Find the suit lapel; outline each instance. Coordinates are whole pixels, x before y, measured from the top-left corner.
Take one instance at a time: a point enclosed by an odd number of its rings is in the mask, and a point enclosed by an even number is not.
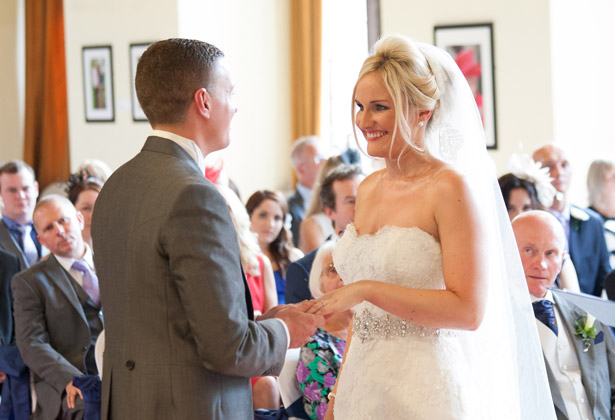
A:
[[[556,301],[564,321],[564,325],[570,336],[579,365],[581,372],[582,381],[592,410],[595,406],[596,402],[595,400],[596,396],[593,390],[597,389],[595,370],[596,369],[594,347],[593,341],[591,348],[586,352],[583,351],[583,342],[581,338],[575,335],[576,330],[575,321],[581,317],[586,316],[586,312],[575,306],[570,304],[565,301],[554,296],[554,301]]]
[[[78,296],[72,284],[71,276],[60,264],[57,260],[54,255],[50,255],[44,266],[45,273],[50,280],[57,288],[61,290],[71,304],[87,325],[87,320]]]
[[[9,252],[15,255],[19,258],[22,269],[28,268],[29,266],[25,255],[19,247],[10,233],[8,228],[1,219],[0,222],[0,244],[2,244],[7,252]]]

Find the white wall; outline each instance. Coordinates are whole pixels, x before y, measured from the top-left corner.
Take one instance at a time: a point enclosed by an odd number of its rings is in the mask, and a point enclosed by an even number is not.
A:
[[[289,154],[291,141],[290,78],[289,2],[277,0],[260,0],[256,3],[251,0],[220,1],[216,0],[179,0],[180,36],[201,39],[214,44],[223,50],[235,85],[235,102],[239,110],[232,123],[231,146],[216,155],[223,158],[228,174],[239,187],[244,201],[256,190],[265,188],[283,190],[291,188],[291,174]]]
[[[586,174],[592,160],[599,158],[615,159],[615,137],[613,126],[615,115],[615,80],[614,76],[615,58],[612,47],[615,40],[615,3],[609,0],[593,0],[581,3],[570,0],[557,0],[551,2],[552,12],[552,47],[555,138],[568,150],[572,152],[570,158],[574,170],[570,192],[575,203],[586,204]]]
[[[23,57],[24,29],[23,12],[23,0],[1,0],[0,5],[0,55],[3,59],[3,65],[0,74],[0,90],[1,94],[0,107],[0,125],[2,132],[0,139],[0,162],[16,158],[23,159],[23,121],[24,115],[23,111],[24,91],[23,87],[25,76]]]
[[[382,33],[401,33],[421,41],[433,43],[434,25],[447,25],[481,23],[493,23],[497,136],[498,149],[491,152],[500,174],[508,172],[506,163],[511,153],[520,151],[520,142],[525,152],[531,153],[537,145],[553,138],[553,124],[551,78],[551,65],[549,51],[550,36],[549,27],[549,4],[547,0],[518,0],[513,2],[504,0],[474,0],[461,2],[457,0],[436,0],[423,7],[416,1],[409,2],[402,0],[381,0]]]
[[[219,1],[211,0],[110,0],[103,2],[84,0],[65,0],[66,37],[69,89],[69,112],[71,147],[71,161],[73,168],[86,158],[100,158],[116,168],[139,151],[150,129],[147,123],[133,122],[130,107],[130,80],[129,43],[146,42],[177,36],[200,39],[215,44],[225,52],[235,85],[235,99],[239,110],[232,125],[232,145],[218,156],[223,158],[230,177],[238,184],[245,198],[255,190],[261,188],[285,189],[290,187],[290,170],[288,155],[290,144],[290,96],[288,3],[276,0],[259,1],[258,6],[248,0]],[[84,115],[81,49],[84,45],[96,45],[111,44],[113,48],[113,60],[116,121],[109,123],[86,123]]]
[[[147,122],[133,123],[131,109],[131,89],[129,55],[129,44],[150,41],[177,36],[178,31],[176,2],[166,0],[106,0],[102,2],[90,0],[64,0],[64,8],[68,90],[69,132],[72,170],[87,158],[97,158],[106,162],[114,169],[135,155],[141,148],[145,138],[151,129]],[[113,85],[115,108],[115,122],[85,122],[83,91],[82,46],[112,45]]]

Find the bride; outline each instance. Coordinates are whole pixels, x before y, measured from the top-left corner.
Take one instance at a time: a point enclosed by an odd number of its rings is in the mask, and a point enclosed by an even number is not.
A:
[[[355,313],[338,382],[330,397],[327,419],[504,419],[555,418],[529,297],[510,225],[485,147],[481,119],[468,84],[450,56],[439,48],[391,35],[377,42],[374,54],[365,61],[354,89],[353,123],[366,138],[368,155],[385,159],[386,168],[367,177],[358,189],[355,222],[348,226],[334,253],[335,264],[346,285],[313,302],[311,312],[327,315],[355,307]]]

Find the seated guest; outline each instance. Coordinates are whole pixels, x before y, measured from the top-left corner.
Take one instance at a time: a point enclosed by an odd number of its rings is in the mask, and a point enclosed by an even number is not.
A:
[[[86,159],[79,167],[77,173],[81,174],[83,179],[95,178],[99,180],[104,184],[109,177],[112,173],[112,171],[108,165],[104,162],[100,160],[96,159]]]
[[[29,373],[20,355],[15,343],[14,327],[12,305],[12,296],[10,292],[10,283],[13,276],[20,271],[19,259],[12,254],[0,249],[0,376],[3,383],[0,404],[0,420],[28,420],[31,410],[31,404],[29,384]]]
[[[224,198],[227,203],[234,224],[239,245],[240,255],[243,269],[245,273],[249,289],[251,294],[255,318],[269,310],[278,304],[276,285],[271,263],[268,258],[264,255],[259,247],[256,234],[250,230],[250,218],[245,208],[236,194],[228,187],[216,185],[218,190]]]
[[[303,253],[311,252],[327,240],[334,232],[331,222],[325,213],[320,195],[323,179],[334,169],[344,163],[340,156],[334,156],[327,159],[321,166],[319,170],[310,201],[305,217],[300,227],[300,236],[299,247]]]
[[[509,161],[509,166],[512,172],[501,176],[498,181],[511,222],[518,214],[532,210],[545,210],[550,208],[553,203],[556,191],[552,184],[547,168],[542,168],[527,155],[513,155]],[[575,292],[580,292],[576,270],[570,258],[566,256],[561,272],[556,281],[557,287]]]
[[[329,401],[329,394],[332,390],[338,375],[342,360],[348,332],[347,328],[352,318],[352,311],[348,310],[334,315],[326,320],[324,325],[316,330],[307,343],[301,348],[299,364],[297,368],[296,377],[303,394],[304,409],[309,419],[324,419]],[[335,241],[327,241],[317,251],[310,274],[309,285],[312,295],[317,298],[328,292],[342,287],[343,283],[333,264],[333,251],[335,247]]]
[[[82,232],[83,240],[93,249],[92,239],[90,231],[92,214],[96,200],[102,188],[102,182],[96,178],[91,177],[84,179],[81,174],[73,174],[67,183],[66,191],[68,198],[78,211],[83,215],[84,221],[84,228]]]
[[[313,188],[320,165],[324,159],[319,146],[320,141],[317,136],[304,136],[295,140],[291,148],[291,163],[297,178],[296,191],[286,199],[289,208],[289,212],[292,217],[291,224],[292,239],[295,247],[299,245],[300,235],[300,226],[305,216],[313,192]]]
[[[13,279],[11,285],[14,301],[15,334],[18,347],[23,359],[33,375],[33,384],[37,400],[33,419],[81,418],[84,406],[80,391],[72,385],[73,376],[97,375],[94,350],[96,340],[103,327],[98,281],[93,263],[91,248],[82,240],[83,217],[66,198],[54,195],[42,198],[35,207],[33,218],[40,240],[52,253],[48,258],[17,274]]]
[[[553,186],[558,191],[549,210],[563,226],[567,243],[565,248],[575,266],[579,282],[580,290],[585,293],[600,296],[603,290],[606,275],[612,270],[609,261],[609,256],[604,237],[603,223],[599,215],[591,210],[578,207],[568,203],[566,195],[570,184],[571,166],[565,151],[554,144],[548,144],[536,150],[533,155],[533,159],[549,170]]]
[[[532,297],[537,326],[546,364],[548,377],[556,413],[558,419],[615,419],[615,343],[609,329],[597,320],[593,322],[594,332],[585,339],[577,333],[577,324],[589,328],[594,318],[581,309],[554,295],[548,290],[553,284],[559,272],[565,253],[565,234],[561,225],[553,215],[543,211],[531,211],[519,215],[512,223],[529,291]]]
[[[251,195],[246,204],[246,208],[250,219],[250,229],[257,234],[260,249],[271,262],[275,279],[278,304],[285,304],[285,280],[287,267],[294,261],[304,256],[292,243],[289,230],[285,226],[288,210],[285,199],[280,193],[267,190],[260,190]]]
[[[343,165],[332,170],[322,183],[320,194],[325,213],[334,227],[334,239],[345,230],[347,224],[354,220],[356,194],[360,183],[364,177],[361,168],[356,165]],[[312,251],[302,258],[292,263],[288,268],[286,290],[285,294],[287,303],[296,303],[312,298],[308,285],[309,276],[316,251]]]
[[[611,160],[600,159],[592,162],[588,171],[587,184],[589,196],[589,208],[602,216],[604,223],[606,245],[610,255],[610,265],[615,268],[615,161]]]
[[[48,251],[40,244],[32,220],[32,215],[39,192],[39,188],[33,169],[23,161],[17,160],[12,160],[0,165],[0,197],[4,205],[0,222],[0,249],[15,256],[19,261],[19,269],[25,269],[39,261]],[[11,337],[4,338],[11,341],[3,343],[2,348],[3,356],[0,362],[0,372],[6,373],[0,412],[0,419],[11,418],[11,412],[18,418],[24,418],[30,411],[30,375],[24,363],[14,342]],[[13,329],[13,318],[10,312],[4,320],[11,328],[11,336]],[[7,293],[3,298],[10,309],[12,302],[11,294]],[[9,282],[10,278],[5,279]]]
[[[275,280],[271,265],[268,258],[261,252],[255,234],[250,231],[250,220],[246,210],[239,198],[230,188],[220,185],[215,185],[227,203],[235,229],[238,241],[241,261],[252,300],[255,318],[268,311],[278,304]],[[280,395],[276,380],[272,375],[251,378],[254,409],[278,409],[280,405]]]

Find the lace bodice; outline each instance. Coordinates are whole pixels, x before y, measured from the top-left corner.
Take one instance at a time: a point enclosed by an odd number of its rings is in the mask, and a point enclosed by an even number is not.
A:
[[[365,279],[382,281],[408,287],[424,289],[445,289],[442,271],[442,257],[440,245],[431,235],[417,227],[406,228],[394,226],[384,226],[374,234],[358,235],[352,222],[347,227],[343,236],[336,246],[334,253],[334,260],[336,268],[345,284]]]
[[[419,419],[479,419],[473,407],[477,407],[472,384],[461,385],[464,379],[470,377],[459,343],[462,333],[457,331],[424,327],[394,316],[366,301],[355,307],[351,341],[339,381],[335,406],[336,419],[406,418]],[[386,226],[374,234],[359,235],[351,223],[336,246],[333,257],[336,268],[346,284],[365,279],[385,282],[411,288],[432,289],[444,289],[441,245],[431,235],[416,227],[410,228]]]

